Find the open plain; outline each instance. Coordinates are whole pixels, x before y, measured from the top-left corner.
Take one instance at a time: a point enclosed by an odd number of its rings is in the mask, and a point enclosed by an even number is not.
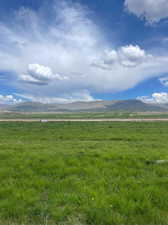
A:
[[[168,123],[164,122],[137,123],[123,122],[84,122],[72,122],[46,123],[0,122],[0,177],[1,181],[0,192],[0,224],[7,225],[102,225],[168,225],[168,174]]]
[[[96,119],[84,119],[80,118],[82,119],[47,119],[43,120],[37,119],[0,119],[0,122],[44,122],[42,123],[51,122],[168,122],[168,118],[137,118],[123,119],[119,118],[114,119],[110,118]]]

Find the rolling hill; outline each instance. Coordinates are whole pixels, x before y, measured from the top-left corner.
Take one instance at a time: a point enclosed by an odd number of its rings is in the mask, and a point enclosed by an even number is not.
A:
[[[168,106],[166,105],[152,104],[147,104],[139,100],[133,99],[134,100],[108,101],[103,101],[83,102],[77,102],[65,104],[45,104],[37,102],[26,102],[18,104],[7,106],[2,108],[1,110],[4,110],[12,112],[101,112],[106,111],[104,112],[115,111],[136,112],[148,112],[146,111],[153,112],[163,112],[168,111]]]

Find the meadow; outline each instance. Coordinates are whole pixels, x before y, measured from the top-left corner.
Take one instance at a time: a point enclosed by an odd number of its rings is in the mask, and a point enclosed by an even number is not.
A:
[[[149,123],[121,122],[114,123],[106,122],[84,122],[86,123],[76,122],[42,123],[0,122],[0,225],[168,225],[168,123],[162,122]]]
[[[110,119],[108,118],[117,119],[115,118],[124,119],[132,119],[136,118],[143,119],[148,119],[152,118],[157,119],[163,118],[162,119],[166,118],[167,120],[168,116],[168,114],[166,111],[165,113],[161,112],[154,113],[152,112],[127,112],[121,111],[116,112],[112,111],[110,112],[66,112],[68,113],[62,112],[63,113],[56,112],[50,113],[44,112],[34,113],[29,113],[9,112],[0,112],[0,119],[46,119]]]

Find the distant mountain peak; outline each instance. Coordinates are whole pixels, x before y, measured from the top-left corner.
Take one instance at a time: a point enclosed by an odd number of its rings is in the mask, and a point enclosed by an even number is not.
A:
[[[36,102],[25,102],[10,106],[5,107],[7,110],[13,112],[68,112],[93,112],[114,111],[136,112],[154,111],[155,112],[168,111],[168,106],[166,105],[160,105],[148,104],[136,99],[131,99],[127,100],[107,100],[88,102],[78,102],[59,104],[47,104]]]

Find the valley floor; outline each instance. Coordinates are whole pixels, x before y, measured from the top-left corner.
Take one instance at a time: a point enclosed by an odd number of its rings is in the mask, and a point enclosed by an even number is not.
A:
[[[41,119],[42,120],[38,119],[0,119],[0,122],[44,122],[42,123],[49,122],[168,122],[168,118],[138,118],[122,119],[118,118],[114,119],[110,118],[105,118],[101,119],[43,119],[45,120]]]
[[[168,120],[168,112],[118,112],[113,111],[109,112],[66,112],[68,113],[54,112],[51,113],[47,112],[41,112],[37,113],[33,112],[34,113],[28,112],[1,112],[0,115],[0,121],[14,121],[23,120],[28,121],[26,120],[33,121],[38,121],[42,119],[53,120],[71,121],[76,120],[89,120],[87,121],[94,120],[92,121],[97,120],[103,121],[108,120],[114,121],[112,120],[127,119],[131,120],[138,119],[163,119]]]
[[[0,122],[0,178],[1,182],[0,189],[0,225],[117,225],[168,225],[168,123],[162,122],[152,123],[106,122],[70,122],[48,123]]]

